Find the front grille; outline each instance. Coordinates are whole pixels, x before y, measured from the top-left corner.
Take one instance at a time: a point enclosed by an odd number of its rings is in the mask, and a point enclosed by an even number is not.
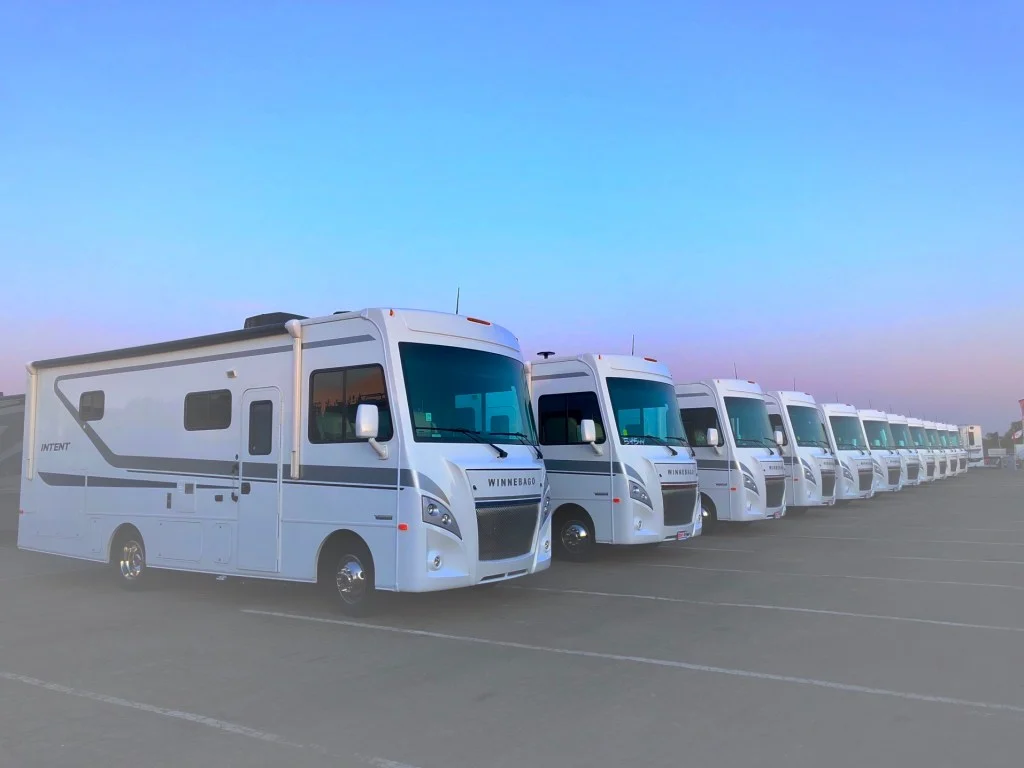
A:
[[[834,495],[836,480],[836,475],[834,472],[822,471],[821,475],[822,481],[822,496],[826,498]]]
[[[506,559],[524,555],[530,552],[538,520],[540,508],[540,497],[523,500],[478,501],[476,509],[478,528],[479,558],[482,562]]]
[[[662,486],[662,493],[664,509],[664,525],[669,526],[686,525],[693,521],[695,505],[698,491],[696,484],[675,484]]]
[[[869,468],[867,469],[859,469],[859,491],[864,492],[871,490],[873,483],[873,470]]]
[[[901,468],[897,466],[888,468],[888,482],[890,486],[894,486],[899,485],[901,473]]]
[[[913,481],[918,479],[919,473],[920,468],[918,464],[908,464],[908,479]]]
[[[783,503],[785,491],[785,477],[766,478],[766,504],[767,508],[774,508],[781,507]]]
[[[944,460],[939,460],[939,474],[942,475],[946,474],[947,470],[947,462]]]
[[[934,477],[935,473],[935,465],[934,461],[927,462],[927,477]]]
[[[960,458],[960,469],[964,471],[967,467],[967,459],[963,458]]]

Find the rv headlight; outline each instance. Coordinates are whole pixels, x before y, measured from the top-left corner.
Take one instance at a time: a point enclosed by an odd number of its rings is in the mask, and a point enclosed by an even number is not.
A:
[[[743,475],[743,484],[745,489],[756,495],[759,495],[757,484],[753,476],[745,473]]]
[[[450,510],[438,501],[428,497],[422,497],[422,518],[424,522],[446,530],[455,535],[460,539],[462,538],[458,524]]]
[[[846,464],[842,464],[842,473],[845,479],[849,480],[850,482],[854,482],[855,478],[852,472]]]
[[[550,485],[545,485],[541,510],[542,510],[541,525],[543,525],[546,521],[550,514],[551,502],[550,489]]]
[[[815,485],[817,484],[812,470],[809,464],[805,460],[801,460],[803,467],[803,471],[804,479],[811,484]]]
[[[872,461],[874,473],[884,477],[885,473],[881,465],[876,459]]]
[[[636,482],[630,481],[630,494],[631,498],[644,504],[653,509],[653,505],[649,495],[643,487]]]

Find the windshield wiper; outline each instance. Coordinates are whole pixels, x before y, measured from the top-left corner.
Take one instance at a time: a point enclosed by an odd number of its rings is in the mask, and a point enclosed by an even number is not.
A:
[[[668,448],[672,455],[675,456],[679,453],[664,439],[656,436],[643,434],[645,435],[629,435],[628,438],[632,438],[649,439],[654,441],[658,444]]]
[[[427,427],[414,427],[418,431],[432,431],[451,432],[460,434],[464,434],[473,438],[477,442],[481,444],[487,444],[496,450],[498,457],[503,459],[507,457],[508,453],[499,446],[483,438],[481,432],[464,428],[443,427],[431,425]]]
[[[495,432],[493,431],[488,434],[515,437],[519,439],[522,444],[532,447],[535,450],[537,459],[543,459],[543,455],[538,445],[530,442],[527,435],[521,432]]]
[[[771,445],[766,444],[769,442],[775,446],[778,450],[780,457],[782,454],[782,449],[781,445],[774,440],[775,439],[770,437],[766,437],[761,440],[769,450],[771,453],[772,449]],[[774,453],[771,454],[774,455]]]

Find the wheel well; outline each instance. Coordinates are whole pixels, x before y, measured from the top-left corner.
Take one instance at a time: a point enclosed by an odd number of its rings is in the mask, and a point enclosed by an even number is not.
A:
[[[581,506],[576,504],[568,503],[557,508],[553,514],[552,518],[553,522],[560,524],[566,517],[575,516],[583,518],[589,526],[592,534],[595,531],[593,519],[587,511]]]
[[[707,507],[717,518],[717,507],[709,496],[705,493],[701,492],[700,495],[700,499],[702,507]]]
[[[332,567],[330,560],[332,556],[336,554],[344,547],[358,547],[362,549],[369,559],[369,568],[374,569],[372,554],[364,539],[354,532],[349,530],[337,530],[330,534],[322,543],[317,558],[317,579],[318,583],[322,581],[322,577],[325,567]]]
[[[124,523],[117,528],[112,534],[108,551],[108,561],[112,563],[116,545],[125,538],[133,535],[138,538],[139,542],[145,547],[145,543],[140,531],[132,524],[128,523]]]

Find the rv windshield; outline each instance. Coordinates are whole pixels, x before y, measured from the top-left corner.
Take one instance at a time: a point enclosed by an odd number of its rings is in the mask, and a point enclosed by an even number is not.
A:
[[[933,448],[941,448],[936,429],[927,429],[926,433],[928,441],[928,445]]]
[[[947,433],[948,437],[949,445],[955,448],[960,448],[960,443],[959,436],[956,432],[952,432]]]
[[[674,391],[670,384],[650,380],[618,377],[607,377],[606,383],[610,398],[616,427],[621,443],[625,445],[645,445],[668,444],[680,446],[687,444]]]
[[[838,450],[861,450],[866,449],[866,442],[859,418],[855,416],[831,415],[829,419],[835,438]]]
[[[524,365],[520,360],[499,354],[451,346],[401,342],[399,348],[415,441],[421,442],[461,443],[486,441],[495,444],[538,443]]]
[[[909,428],[913,439],[914,445],[918,448],[924,449],[928,447],[928,441],[923,427],[913,426]]]
[[[947,434],[943,431],[938,431],[937,429],[936,434],[939,446],[943,448],[948,448],[949,446]]]
[[[830,446],[820,413],[815,407],[806,406],[788,405],[787,409],[794,431],[797,445],[801,447],[822,447],[829,450]]]
[[[894,443],[894,447],[901,449],[910,449],[914,444],[911,438],[908,425],[900,423],[890,423],[891,436]]]
[[[724,400],[731,429],[737,447],[774,447],[774,440],[766,406],[763,400],[759,397],[725,397]]]
[[[889,424],[883,421],[869,420],[864,420],[863,423],[870,447],[873,449],[882,449],[894,447],[893,442],[890,438],[889,431]]]

